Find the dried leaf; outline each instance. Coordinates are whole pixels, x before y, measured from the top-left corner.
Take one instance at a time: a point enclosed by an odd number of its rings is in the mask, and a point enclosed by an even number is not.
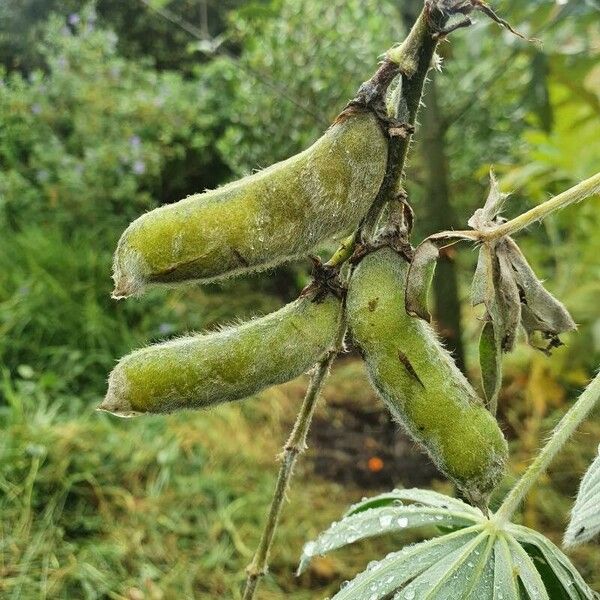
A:
[[[435,270],[436,264],[439,257],[440,249],[458,241],[464,240],[477,241],[477,236],[475,232],[466,231],[460,232],[444,231],[427,238],[416,248],[407,278],[405,300],[405,304],[407,313],[429,322],[431,321],[431,315],[428,308],[428,297]]]
[[[481,304],[488,306],[493,300],[494,296],[493,273],[492,251],[490,245],[484,243],[480,248],[476,270],[472,281],[471,292],[471,298],[472,306],[477,306]]]
[[[518,286],[521,293],[523,303],[529,309],[523,312],[523,325],[530,337],[537,331],[542,332],[549,340],[548,349],[557,344],[557,338],[558,334],[576,329],[576,325],[565,306],[544,288],[543,284],[537,277],[516,243],[510,238],[506,238],[504,242],[508,259],[515,274]]]
[[[405,299],[406,310],[408,314],[419,317],[427,322],[431,322],[431,315],[428,308],[428,297],[436,266],[436,263],[439,257],[439,248],[434,241],[426,240],[416,248],[407,279],[407,285]]]
[[[513,350],[519,324],[521,320],[521,300],[516,277],[507,255],[505,242],[501,240],[496,245],[496,262],[494,272],[495,304],[489,312],[494,322],[494,327],[496,334],[499,338],[501,349],[506,352]]]
[[[490,191],[483,207],[476,210],[472,217],[468,221],[468,225],[476,230],[483,230],[497,224],[495,221],[500,215],[510,194],[501,192],[493,170],[490,170]]]

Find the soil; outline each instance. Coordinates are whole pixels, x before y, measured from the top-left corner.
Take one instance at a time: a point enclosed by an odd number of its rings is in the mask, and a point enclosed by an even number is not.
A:
[[[315,475],[347,485],[353,484],[366,489],[390,489],[394,487],[428,487],[433,479],[445,479],[427,457],[391,418],[388,411],[372,389],[365,376],[361,361],[349,358],[336,367],[324,394],[325,402],[321,401],[311,428],[307,458]]]

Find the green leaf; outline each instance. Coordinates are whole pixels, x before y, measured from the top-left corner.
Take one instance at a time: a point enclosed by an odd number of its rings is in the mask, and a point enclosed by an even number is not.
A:
[[[494,546],[494,591],[493,600],[520,600],[520,595],[512,563],[512,559],[509,546],[505,536],[500,536]]]
[[[346,512],[345,517],[373,508],[401,504],[404,502],[411,502],[426,506],[471,513],[475,517],[479,519],[483,518],[483,515],[479,509],[468,504],[459,499],[451,497],[445,495],[434,491],[415,488],[409,489],[395,489],[391,492],[381,494],[371,498],[367,498],[355,504]]]
[[[501,385],[502,377],[502,350],[496,340],[493,321],[486,321],[483,326],[480,337],[479,346],[479,358],[484,395],[489,408],[495,406]]]
[[[543,582],[533,562],[522,546],[513,537],[507,537],[508,542],[514,566],[518,574],[518,577],[529,597],[533,600],[550,600]]]
[[[462,523],[463,528],[404,548],[368,565],[367,569],[341,588],[332,600],[388,600],[393,596],[393,600],[447,600],[457,598],[476,600],[593,600],[595,595],[563,553],[542,535],[525,527],[512,524],[501,525],[492,518],[488,519],[477,509],[463,505],[461,501],[429,490],[398,490],[363,501],[353,506],[346,517],[305,547],[299,571],[304,570],[312,557],[367,537],[401,529],[437,523],[441,514],[443,522]],[[409,506],[396,503],[405,501],[421,503]]]
[[[451,553],[459,550],[478,535],[475,527],[471,527],[440,538],[431,539],[421,543],[406,547],[402,551],[391,553],[381,561],[371,563],[368,568],[351,582],[346,585],[334,596],[332,600],[343,600],[371,598],[384,598],[432,566],[438,563]]]
[[[593,600],[594,594],[565,554],[549,540],[544,536],[533,530],[520,525],[508,524],[507,530],[517,541],[525,547],[532,546],[540,553],[555,576],[559,581],[568,597],[574,600],[581,597],[586,599]],[[577,591],[579,595],[575,594],[573,590]]]
[[[467,598],[476,582],[480,573],[479,569],[482,564],[482,555],[487,545],[489,537],[486,532],[482,532],[473,539],[455,550],[449,553],[432,567],[416,578],[395,595],[394,600],[409,598],[423,600],[438,600],[453,598]]]
[[[304,547],[298,571],[303,572],[313,557],[327,553],[360,540],[375,536],[429,526],[462,527],[467,527],[482,521],[482,517],[469,512],[450,511],[442,508],[413,505],[408,506],[398,505],[366,510],[349,516],[334,524],[314,541],[307,543]]]
[[[576,501],[571,514],[571,518],[565,534],[564,543],[565,547],[571,547],[590,540],[600,533],[600,445],[599,447],[599,455],[592,463],[582,479]]]

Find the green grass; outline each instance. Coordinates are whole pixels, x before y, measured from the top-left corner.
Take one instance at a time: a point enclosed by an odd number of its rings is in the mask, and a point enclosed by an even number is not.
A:
[[[3,434],[0,444],[1,534],[0,557],[0,595],[3,599],[122,598],[132,599],[239,598],[245,569],[255,545],[276,476],[276,459],[302,394],[302,379],[250,400],[200,413],[121,420],[93,411],[94,397],[86,403],[68,395],[51,397],[38,378],[4,378],[1,392],[7,404],[0,409]],[[300,580],[292,576],[303,543],[342,514],[348,504],[367,492],[320,479],[311,472],[310,454],[299,467],[276,541],[271,572],[260,592],[265,600],[287,597],[294,600],[325,597],[369,562],[396,547],[392,539],[373,541],[319,560]],[[360,366],[353,362],[336,370],[325,394],[336,405],[340,395],[371,397]],[[555,540],[562,526],[551,514],[569,507],[566,493],[548,488],[537,495],[536,514],[544,528],[550,522]],[[598,547],[588,546],[574,553],[575,561],[599,590],[599,574],[593,569],[600,559]],[[584,467],[587,455],[594,452],[579,442],[555,466],[557,475],[568,464]],[[570,488],[577,477],[576,471],[568,481],[560,480],[560,487]],[[586,432],[598,435],[598,425],[590,424]]]

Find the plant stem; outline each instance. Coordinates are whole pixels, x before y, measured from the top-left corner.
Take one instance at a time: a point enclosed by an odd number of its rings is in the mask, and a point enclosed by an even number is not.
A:
[[[427,74],[431,66],[437,43],[436,33],[446,24],[448,17],[442,13],[433,12],[426,7],[421,12],[403,44],[388,51],[386,58],[399,66],[401,79],[395,101],[395,118],[403,125],[404,135],[392,135],[389,142],[388,159],[385,176],[378,194],[364,219],[363,230],[367,236],[371,235],[376,227],[384,207],[396,194],[400,185],[408,152],[410,146]]]
[[[511,235],[546,217],[556,211],[577,202],[581,201],[594,195],[600,193],[600,173],[598,173],[543,203],[535,207],[513,219],[499,226],[489,230],[480,232],[480,240],[486,242],[492,241],[508,235]]]
[[[507,496],[493,518],[496,525],[500,528],[510,521],[514,513],[532,486],[548,466],[555,456],[596,405],[600,398],[600,371],[574,404],[564,416],[556,427],[550,439],[524,474]]]
[[[351,257],[354,251],[358,232],[355,231],[343,240],[338,248],[328,261],[325,264],[325,266],[332,267],[339,267]]]
[[[315,366],[300,410],[291,433],[284,447],[284,452],[273,496],[259,544],[252,561],[247,568],[247,578],[243,596],[243,600],[253,600],[260,579],[268,572],[269,554],[279,520],[282,507],[297,458],[307,447],[306,441],[308,432],[320,394],[330,368],[342,345],[346,329],[345,319],[342,320],[334,348],[319,362]]]

